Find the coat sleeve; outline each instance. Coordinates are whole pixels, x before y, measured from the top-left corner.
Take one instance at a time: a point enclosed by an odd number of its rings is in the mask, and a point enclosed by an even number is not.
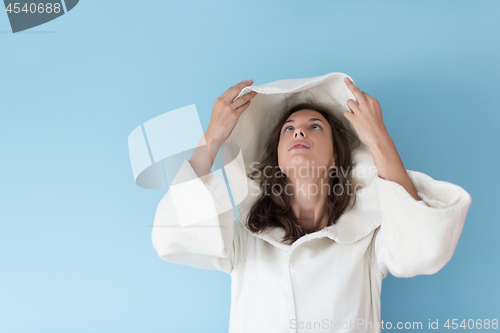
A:
[[[423,173],[415,171],[406,170],[421,200],[415,200],[400,184],[376,176],[375,182],[382,214],[381,226],[376,230],[374,238],[374,260],[385,278],[388,272],[397,277],[411,277],[423,274],[429,275],[438,272],[451,258],[456,248],[471,201],[471,195],[459,186],[445,181],[438,181]]]
[[[199,178],[191,166],[190,161],[185,159],[165,195],[160,201],[155,214],[152,236],[153,247],[161,258],[169,262],[211,270],[219,270],[230,274],[232,270],[242,259],[245,254],[247,240],[250,233],[234,215],[234,209],[225,182],[212,172],[207,176],[206,184]]]

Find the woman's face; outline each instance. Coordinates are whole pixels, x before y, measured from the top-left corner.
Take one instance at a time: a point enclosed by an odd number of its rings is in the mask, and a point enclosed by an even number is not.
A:
[[[295,174],[302,177],[312,177],[313,175],[306,175],[305,168],[316,171],[314,176],[317,177],[317,167],[324,167],[318,170],[323,172],[327,172],[335,165],[335,161],[333,151],[333,141],[331,128],[328,122],[319,112],[313,110],[305,109],[293,113],[285,122],[281,129],[278,147],[278,163],[280,168],[287,176]],[[310,148],[300,149],[291,149],[293,144],[298,141],[304,141]],[[294,169],[296,170],[287,172],[287,167],[289,171]]]

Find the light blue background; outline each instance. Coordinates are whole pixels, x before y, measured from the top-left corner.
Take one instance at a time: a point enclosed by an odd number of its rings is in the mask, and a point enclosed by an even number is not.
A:
[[[167,263],[158,257],[151,244],[151,229],[156,207],[166,190],[146,190],[135,186],[128,153],[127,138],[133,129],[153,117],[190,104],[196,104],[204,131],[208,127],[213,101],[231,86],[246,78],[261,84],[281,79],[310,77],[341,71],[353,77],[359,87],[381,101],[385,123],[407,169],[421,171],[436,179],[459,184],[472,195],[472,203],[454,257],[438,274],[407,279],[389,276],[383,281],[382,318],[385,322],[421,321],[426,328],[429,320],[439,319],[440,327],[446,319],[500,319],[500,287],[498,195],[500,136],[498,130],[500,119],[498,98],[500,69],[499,1],[210,1],[82,1],[68,14],[26,32],[11,34],[6,12],[0,15],[1,210],[0,254],[0,332],[225,332],[228,328],[230,301],[230,276],[221,272],[204,270]],[[176,131],[170,136],[175,143]]]

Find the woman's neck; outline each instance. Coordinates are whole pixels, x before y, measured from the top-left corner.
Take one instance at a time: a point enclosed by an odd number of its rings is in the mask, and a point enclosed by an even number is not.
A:
[[[285,190],[287,194],[291,196],[291,208],[295,216],[299,221],[300,226],[312,232],[320,230],[327,226],[329,219],[328,213],[326,207],[326,202],[330,190],[329,178],[288,178]]]

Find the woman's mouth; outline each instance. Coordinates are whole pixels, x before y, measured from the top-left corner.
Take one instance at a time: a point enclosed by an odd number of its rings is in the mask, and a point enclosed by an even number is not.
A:
[[[298,145],[293,147],[289,150],[300,149],[308,149],[308,148],[302,145]]]

